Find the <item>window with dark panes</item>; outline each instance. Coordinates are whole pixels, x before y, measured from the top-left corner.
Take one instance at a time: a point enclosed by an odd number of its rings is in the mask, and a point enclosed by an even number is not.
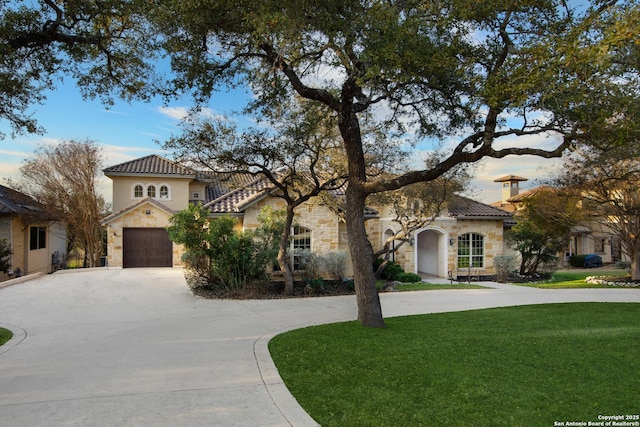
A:
[[[34,250],[46,248],[46,227],[30,227],[30,250]]]

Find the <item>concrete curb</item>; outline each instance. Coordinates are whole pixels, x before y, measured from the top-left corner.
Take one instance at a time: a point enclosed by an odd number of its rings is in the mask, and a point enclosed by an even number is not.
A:
[[[0,327],[11,331],[13,334],[12,338],[0,347],[0,356],[9,351],[16,346],[25,340],[27,336],[27,332],[23,329],[14,325],[4,324],[6,323],[0,323]]]
[[[21,283],[23,283],[43,276],[47,273],[41,272],[37,273],[36,273],[21,277],[12,279],[2,282],[0,282],[0,289]]]
[[[268,344],[271,339],[277,335],[286,331],[265,335],[257,339],[254,343],[254,356],[264,385],[269,395],[280,412],[291,426],[300,427],[318,427],[319,425],[309,414],[305,412],[298,402],[288,389],[281,378],[268,350]]]

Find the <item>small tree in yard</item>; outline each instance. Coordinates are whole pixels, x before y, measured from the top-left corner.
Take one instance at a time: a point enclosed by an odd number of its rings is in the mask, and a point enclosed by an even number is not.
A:
[[[273,231],[260,229],[254,233],[240,233],[235,231],[236,220],[230,217],[210,218],[208,210],[200,205],[191,204],[187,209],[177,213],[171,218],[168,230],[171,240],[185,247],[184,261],[192,275],[189,279],[192,289],[203,286],[226,291],[238,291],[253,283],[266,280],[267,276],[266,265],[274,259],[276,251],[274,246]]]
[[[568,241],[570,229],[580,221],[583,213],[580,208],[578,199],[551,187],[546,187],[534,196],[524,201],[524,207],[516,213],[517,224],[505,234],[505,238],[520,254],[521,260],[519,271],[520,275],[533,275],[542,267],[557,263],[558,253],[564,250]]]
[[[534,223],[527,221],[521,221],[506,233],[506,240],[510,244],[519,252],[521,259],[519,270],[519,274],[524,275],[532,275],[536,273],[539,267],[549,264],[557,262],[558,258],[557,253],[566,247],[567,237],[562,235],[548,234],[536,227]]]

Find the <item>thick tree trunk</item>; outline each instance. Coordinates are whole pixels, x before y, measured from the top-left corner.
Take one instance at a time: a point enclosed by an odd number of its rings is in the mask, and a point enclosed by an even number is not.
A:
[[[354,275],[354,281],[358,311],[358,319],[362,325],[366,327],[381,328],[386,326],[383,319],[381,306],[376,284],[373,266],[373,249],[367,235],[365,226],[364,213],[367,194],[363,186],[366,181],[366,165],[359,122],[356,113],[352,111],[353,105],[349,102],[343,102],[339,123],[340,132],[343,140],[348,161],[349,176],[346,194],[346,201],[345,218]],[[343,100],[350,99],[347,95]]]
[[[289,240],[294,217],[294,207],[288,206],[286,210],[286,216],[284,229],[281,237],[277,259],[279,266],[284,278],[285,286],[284,292],[286,296],[293,294],[294,283],[288,254]]]
[[[346,192],[346,221],[350,252],[354,273],[354,280],[358,310],[358,319],[363,326],[379,328],[386,326],[383,319],[380,301],[376,285],[376,281],[373,268],[373,250],[367,236],[364,221],[364,211],[366,195],[355,185],[350,184]]]

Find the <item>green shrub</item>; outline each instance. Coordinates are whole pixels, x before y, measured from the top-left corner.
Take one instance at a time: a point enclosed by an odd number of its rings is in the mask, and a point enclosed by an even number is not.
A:
[[[494,266],[496,267],[496,271],[497,281],[500,283],[505,283],[511,273],[515,270],[516,266],[516,261],[514,256],[505,256],[498,256],[494,257]]]
[[[404,272],[403,268],[397,263],[393,261],[389,261],[388,263],[382,272],[380,278],[393,281],[398,280],[398,276]],[[377,270],[384,260],[380,259],[376,259],[374,262],[374,269]]]
[[[342,250],[332,251],[327,253],[322,256],[323,260],[322,264],[327,275],[329,277],[333,280],[339,282],[343,280],[345,276],[346,268],[346,260],[347,262],[346,252]]]
[[[296,252],[295,254],[298,258],[299,264],[300,262],[300,267],[303,272],[303,279],[306,281],[320,278],[323,265],[323,258],[320,254],[314,253],[306,249],[301,251]]]
[[[185,251],[183,258],[186,265],[186,278],[191,289],[202,287],[220,288],[229,291],[238,291],[255,282],[264,281],[267,277],[266,266],[275,257],[273,239],[266,238],[258,232],[250,233],[240,233],[234,230],[236,222],[232,217],[209,218],[209,210],[199,205],[191,204],[188,209],[179,212],[171,217],[168,229],[170,239],[174,242],[184,245]]]
[[[615,265],[617,268],[624,269],[628,269],[631,267],[631,263],[632,262],[628,261],[618,260],[620,261],[616,261]]]
[[[414,283],[421,282],[421,278],[418,274],[405,272],[400,274],[399,274],[397,279],[396,280],[403,283]]]
[[[353,279],[348,279],[350,280],[344,280],[343,283],[344,287],[348,290],[353,291],[355,290],[355,287]]]
[[[326,285],[323,279],[321,278],[314,278],[312,279],[304,279],[304,281],[306,285],[306,289],[308,293],[323,293],[326,289]]]

